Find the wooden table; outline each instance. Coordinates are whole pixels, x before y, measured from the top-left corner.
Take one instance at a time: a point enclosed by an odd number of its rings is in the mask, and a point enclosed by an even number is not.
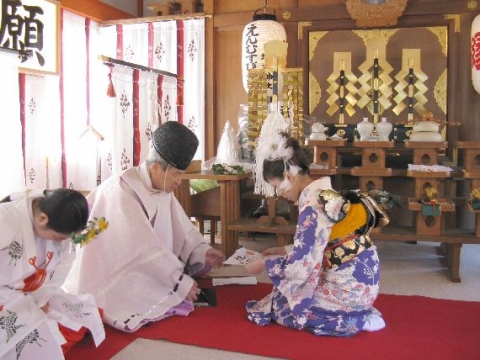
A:
[[[210,171],[204,171],[199,172],[185,173],[182,177],[182,182],[178,189],[175,191],[175,195],[182,205],[187,215],[190,216],[194,213],[202,212],[211,213],[211,209],[192,209],[192,204],[190,192],[189,179],[195,179],[216,180],[220,185],[219,214],[222,228],[221,233],[221,249],[227,258],[233,254],[238,249],[238,232],[229,229],[228,224],[238,221],[241,215],[240,192],[240,182],[251,177],[251,171],[244,174],[228,175],[217,175]],[[211,203],[206,202],[204,206],[212,207]]]
[[[472,232],[466,232],[465,229],[445,229],[442,236],[421,235],[417,233],[416,228],[401,226],[394,226],[386,225],[381,233],[370,233],[371,238],[375,241],[396,241],[400,242],[411,241],[439,242],[441,245],[444,252],[446,262],[451,278],[452,282],[461,282],[460,271],[461,249],[463,244],[480,244],[480,239]]]

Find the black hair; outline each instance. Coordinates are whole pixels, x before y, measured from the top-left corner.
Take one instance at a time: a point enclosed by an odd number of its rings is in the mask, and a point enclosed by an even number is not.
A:
[[[283,180],[284,178],[283,172],[290,169],[290,165],[294,165],[300,168],[299,174],[305,175],[309,175],[310,173],[308,157],[303,148],[302,149],[298,140],[292,137],[286,132],[282,132],[281,135],[287,139],[286,143],[285,148],[292,148],[293,152],[292,156],[289,160],[285,162],[283,158],[272,160],[265,159],[263,163],[263,178],[267,183],[269,180],[278,179]]]
[[[86,227],[89,215],[89,209],[87,201],[84,195],[77,191],[64,188],[44,191],[45,196],[38,199],[38,206],[41,212],[45,213],[48,217],[47,227],[62,234],[69,234],[72,232],[77,232],[82,230]]]

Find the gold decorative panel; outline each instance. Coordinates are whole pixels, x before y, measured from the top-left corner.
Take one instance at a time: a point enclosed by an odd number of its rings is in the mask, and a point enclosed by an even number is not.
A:
[[[287,68],[278,70],[278,110],[284,118],[289,119],[291,123],[290,129],[291,135],[303,143],[303,138],[304,134],[303,127],[303,68]],[[263,123],[267,116],[269,104],[272,103],[273,91],[273,79],[274,77],[272,69],[254,69],[248,71],[248,129],[249,145],[252,151],[256,145],[256,140],[260,133]]]
[[[446,120],[448,32],[447,26],[392,29],[314,31],[308,32],[309,60],[308,108],[310,115],[325,124],[356,124],[365,116],[376,122],[379,116],[386,117],[394,124],[401,124],[420,118],[426,112],[432,113],[435,119],[442,121]]]

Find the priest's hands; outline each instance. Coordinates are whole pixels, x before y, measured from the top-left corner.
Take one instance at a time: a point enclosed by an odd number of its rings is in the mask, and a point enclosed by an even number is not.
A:
[[[186,296],[185,300],[192,302],[194,302],[198,299],[198,295],[199,295],[201,290],[196,282],[194,282],[190,290]]]
[[[216,268],[220,267],[223,262],[224,260],[225,262],[225,256],[219,251],[215,249],[211,248],[206,252],[206,264],[210,265],[212,268]]]
[[[261,259],[257,259],[253,261],[246,265],[245,264],[245,269],[248,274],[258,274],[265,270],[266,269],[265,262],[265,261],[262,257]]]

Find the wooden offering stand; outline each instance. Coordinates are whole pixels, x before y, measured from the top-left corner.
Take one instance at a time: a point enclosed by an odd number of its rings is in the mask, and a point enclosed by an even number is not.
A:
[[[464,162],[464,178],[470,179],[471,183],[471,190],[475,189],[480,188],[480,141],[458,141],[455,146],[460,149],[464,149],[465,153]],[[480,211],[472,208],[468,202],[466,207],[471,211],[475,212],[475,236],[480,238]]]
[[[441,236],[443,234],[444,212],[448,212],[455,211],[455,205],[450,199],[436,199],[436,206],[440,207],[440,215],[436,216],[422,214],[422,205],[419,200],[427,187],[431,187],[438,189],[442,179],[449,178],[451,174],[447,171],[442,172],[426,171],[412,171],[408,170],[406,175],[415,179],[415,197],[408,200],[408,209],[417,212],[416,221],[416,233],[419,235]],[[413,161],[415,165],[421,165],[432,166],[437,164],[438,158],[438,149],[447,146],[447,142],[423,142],[405,141],[405,148],[413,148]]]
[[[379,190],[383,189],[383,178],[388,177],[392,175],[392,168],[386,168],[386,150],[394,147],[394,141],[365,141],[355,140],[353,143],[353,147],[362,149],[362,165],[351,168],[351,174],[359,177],[359,188],[362,190]]]
[[[337,173],[337,148],[346,146],[347,139],[333,140],[314,140],[308,139],[305,144],[314,149],[313,166],[310,170],[311,175],[315,177],[322,176],[333,175]]]

